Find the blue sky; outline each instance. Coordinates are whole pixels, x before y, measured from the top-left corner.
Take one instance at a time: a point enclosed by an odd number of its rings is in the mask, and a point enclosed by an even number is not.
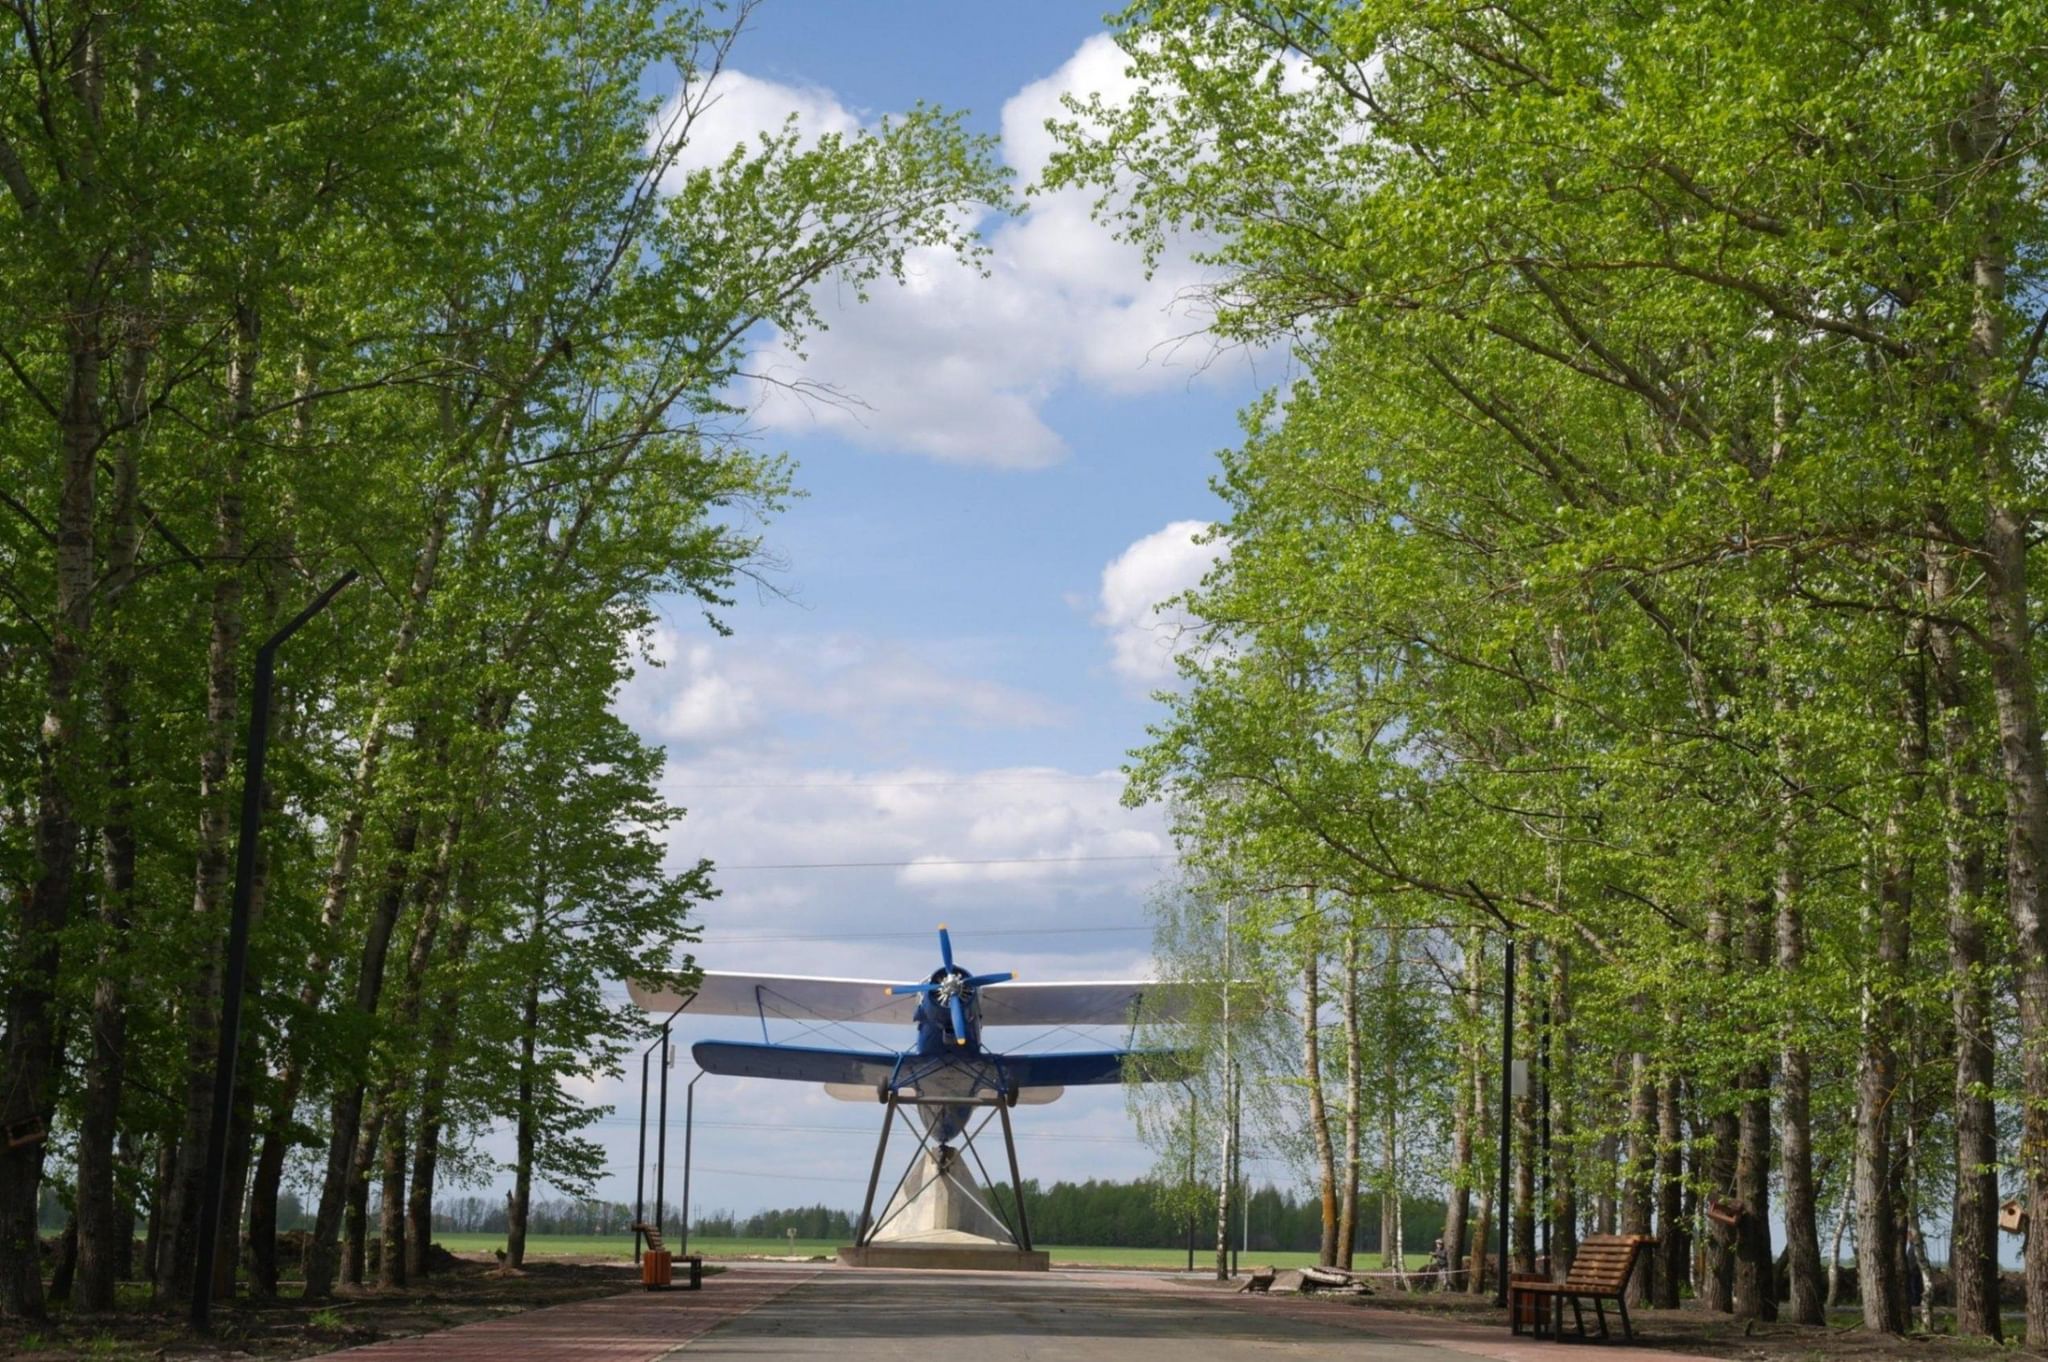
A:
[[[1067,195],[981,225],[992,251],[985,280],[935,254],[913,260],[911,283],[855,311],[828,297],[829,329],[797,360],[764,336],[755,369],[843,388],[860,406],[820,407],[765,388],[752,415],[765,447],[789,452],[806,496],[768,528],[778,594],[746,593],[719,639],[682,603],[651,642],[660,659],[621,694],[619,712],[668,752],[668,791],[691,812],[672,837],[678,861],[706,854],[725,867],[698,958],[707,968],[916,979],[933,967],[935,924],[950,922],[964,964],[1042,979],[1140,977],[1149,970],[1148,891],[1172,866],[1159,811],[1122,809],[1117,768],[1157,710],[1148,692],[1170,680],[1174,630],[1150,606],[1196,581],[1214,551],[1191,538],[1219,509],[1207,485],[1215,451],[1236,438],[1235,412],[1272,376],[1242,354],[1217,354],[1186,295],[1203,277],[1183,252],[1171,252],[1154,280]],[[1028,184],[1049,148],[1041,126],[1064,92],[1113,94],[1123,74],[1095,4],[771,1],[761,6],[695,142],[707,161],[794,111],[807,131],[849,130],[922,100],[966,112]],[[878,1122],[873,1106],[840,1104],[809,1088],[711,1077],[699,1087],[694,1202],[700,1211],[823,1202],[857,1208]],[[1138,1175],[1152,1164],[1113,1088],[1025,1111],[1018,1133],[1026,1174],[1046,1179]],[[625,1083],[591,1084],[586,1096],[619,1108],[598,1130],[612,1154],[605,1194],[632,1197],[638,1063]],[[702,1019],[680,1026],[672,1149],[677,1147],[690,1040],[760,1033],[757,1023]],[[1018,864],[789,871],[740,868],[800,862],[1020,859]],[[1041,1050],[1105,1039],[1068,1034],[1030,1039]]]

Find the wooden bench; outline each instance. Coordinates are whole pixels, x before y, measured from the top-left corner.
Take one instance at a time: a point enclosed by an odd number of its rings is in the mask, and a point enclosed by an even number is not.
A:
[[[1595,1305],[1601,1338],[1610,1337],[1602,1301],[1612,1298],[1618,1306],[1626,1340],[1634,1339],[1625,1301],[1627,1286],[1642,1251],[1656,1242],[1651,1236],[1594,1235],[1581,1242],[1564,1282],[1512,1282],[1509,1287],[1511,1333],[1521,1334],[1523,1297],[1532,1305],[1533,1333],[1542,1334],[1545,1315],[1551,1316],[1550,1337],[1561,1336],[1564,1303],[1570,1301],[1579,1337],[1587,1337],[1580,1302],[1588,1299]]]

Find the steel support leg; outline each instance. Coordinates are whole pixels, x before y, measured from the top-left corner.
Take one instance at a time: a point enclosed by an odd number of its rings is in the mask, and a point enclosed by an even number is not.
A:
[[[898,1105],[897,1095],[892,1091],[887,1098],[884,1121],[880,1135],[860,1219],[856,1228],[855,1247],[864,1247],[868,1244],[872,1215],[873,1201],[877,1190],[889,1136]]]
[[[1011,1176],[1022,1250],[1032,1252],[1032,1247],[1027,1214],[1022,1193],[1021,1180],[1007,1101],[998,1097],[997,1110],[1001,1122]]]

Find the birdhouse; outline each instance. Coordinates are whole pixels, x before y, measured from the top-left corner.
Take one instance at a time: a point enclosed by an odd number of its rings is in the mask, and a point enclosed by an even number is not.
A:
[[[5,1127],[6,1147],[10,1149],[23,1147],[40,1142],[46,1138],[46,1131],[38,1118],[32,1116],[7,1122]]]
[[[2028,1220],[2027,1212],[2020,1201],[2010,1200],[2000,1204],[1998,1218],[2000,1230],[2009,1233],[2022,1234],[2026,1232]]]
[[[1745,1209],[1740,1201],[1711,1199],[1706,1203],[1705,1212],[1711,1223],[1730,1230],[1737,1228]]]

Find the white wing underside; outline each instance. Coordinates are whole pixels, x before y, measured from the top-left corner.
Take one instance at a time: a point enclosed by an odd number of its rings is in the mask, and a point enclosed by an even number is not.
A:
[[[842,1101],[876,1104],[878,1100],[876,1087],[864,1084],[825,1083],[820,1085],[829,1097]],[[1053,1086],[1021,1089],[1017,1094],[1018,1103],[1024,1105],[1048,1104],[1059,1099],[1066,1090],[1062,1087]]]
[[[776,1020],[911,1025],[918,1001],[917,995],[890,995],[891,981],[817,977],[706,972],[684,1015],[748,1016]],[[1134,1020],[1154,1023],[1178,1020],[1184,1011],[1175,998],[1182,990],[1150,980],[989,984],[979,990],[982,1026],[1130,1025]],[[632,1000],[647,1012],[665,1015],[674,1011],[689,995],[628,981]]]

